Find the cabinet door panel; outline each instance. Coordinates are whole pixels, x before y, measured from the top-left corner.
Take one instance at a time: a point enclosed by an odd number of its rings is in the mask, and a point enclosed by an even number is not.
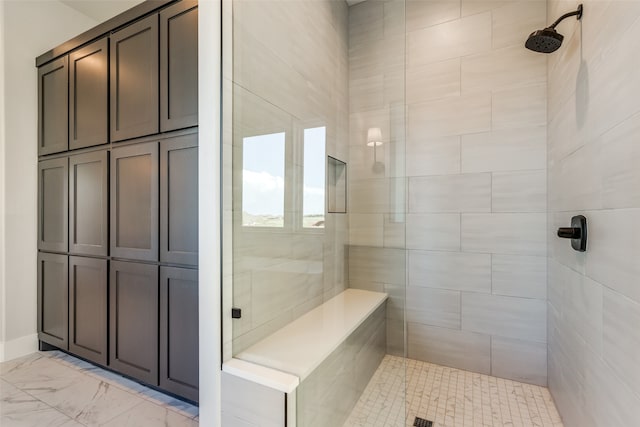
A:
[[[108,56],[108,39],[104,38],[95,42],[88,46],[70,54],[69,117],[69,149],[75,149],[108,143],[108,118],[109,114],[108,72],[109,67]]]
[[[55,252],[68,252],[68,158],[64,158],[52,159],[39,162],[39,179],[38,234],[38,249]]]
[[[38,258],[38,339],[61,349],[68,349],[68,263],[66,255],[55,254],[40,252]]]
[[[116,261],[112,261],[110,272],[110,358],[109,365],[119,371],[153,385],[158,385],[158,266]]]
[[[161,105],[161,128],[162,132],[198,125],[198,17],[197,0],[184,0],[163,10],[160,14],[160,25],[161,91],[160,95]]]
[[[108,255],[108,152],[104,150],[70,157],[69,161],[70,203],[69,215],[70,225],[70,253],[104,256]]]
[[[69,309],[70,335],[69,350],[82,357],[103,365],[107,363],[107,260],[101,259],[77,257],[71,256],[69,260]]]
[[[111,87],[111,141],[118,141],[158,133],[159,129],[159,91],[158,84],[159,76],[158,41],[158,15],[153,15],[135,23],[115,33],[111,37],[110,73]]]
[[[170,263],[196,265],[198,260],[198,159],[197,134],[193,134],[161,141],[161,159],[160,163],[161,177],[161,194],[160,198],[161,214],[161,261]]]
[[[38,68],[38,155],[44,155],[68,150],[68,57],[64,56]]]
[[[189,269],[161,267],[160,280],[160,387],[194,401],[198,401],[198,271]]]
[[[158,144],[154,142],[117,148],[112,151],[111,172],[111,253],[112,257],[145,260],[158,260],[158,194],[159,190],[158,163]]]

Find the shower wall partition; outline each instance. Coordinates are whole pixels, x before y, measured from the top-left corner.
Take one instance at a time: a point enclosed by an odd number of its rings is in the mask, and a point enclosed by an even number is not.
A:
[[[228,361],[352,286],[348,277],[359,269],[350,267],[350,237],[368,228],[371,218],[382,216],[392,227],[387,238],[401,255],[385,259],[376,269],[394,269],[397,279],[387,281],[395,288],[373,287],[394,294],[385,311],[377,311],[357,329],[372,338],[362,341],[359,335],[344,342],[297,389],[298,425],[342,426],[384,354],[387,339],[398,355],[404,355],[403,311],[405,274],[404,245],[404,1],[384,2],[385,17],[380,16],[379,34],[369,34],[364,17],[352,17],[347,2],[334,0],[281,1],[263,0],[237,0],[224,3],[223,143],[224,219],[223,241],[224,361]],[[366,97],[371,81],[385,88],[384,107],[374,109]],[[231,307],[241,309],[240,318],[231,318]],[[392,320],[393,334],[386,334],[387,317]],[[362,62],[354,65],[350,57],[360,57]],[[367,287],[363,277],[354,282]],[[330,394],[337,387],[343,392]]]
[[[537,0],[440,2],[408,0],[349,2],[338,0],[230,0],[225,3],[224,92],[224,359],[232,358],[349,288],[388,293],[385,316],[386,353],[542,385],[546,382],[546,57],[522,48],[529,31],[546,23],[546,2]],[[349,380],[348,350],[330,361],[311,393],[336,416],[329,421],[318,415],[298,419],[299,425],[341,425],[363,385],[353,380],[355,392],[341,401],[325,396],[330,383]],[[346,162],[347,192],[346,213],[333,213],[327,200],[330,158]],[[380,418],[404,420],[404,394],[398,418],[397,398]],[[306,406],[304,397],[298,400],[298,409],[307,414],[318,409]],[[404,384],[404,369],[396,369],[397,377],[394,384]],[[241,308],[241,318],[231,319],[231,307]]]

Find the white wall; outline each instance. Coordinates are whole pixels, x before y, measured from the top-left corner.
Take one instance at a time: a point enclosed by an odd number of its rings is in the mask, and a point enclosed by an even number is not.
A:
[[[549,253],[548,306],[549,354],[549,387],[566,427],[637,426],[640,419],[640,293],[640,191],[640,90],[638,41],[640,37],[640,2],[586,0],[582,20],[568,19],[557,28],[566,37],[560,50],[549,56],[548,79]],[[556,228],[569,225],[571,216],[581,213],[587,217],[589,239],[586,253],[573,252],[568,241],[555,237]],[[549,4],[548,23],[577,6],[575,2],[551,0]]]
[[[4,112],[3,145],[5,163],[2,169],[4,184],[0,196],[4,226],[2,279],[1,283],[4,305],[1,313],[3,329],[3,352],[0,356],[0,360],[7,360],[36,350],[36,301],[37,297],[36,276],[37,166],[37,71],[35,67],[35,57],[97,24],[95,21],[56,1],[10,1],[4,1],[4,14],[2,25],[5,42],[4,59],[4,100],[6,108]]]
[[[5,309],[5,300],[4,296],[5,290],[5,254],[4,247],[5,235],[4,231],[5,217],[5,211],[4,207],[5,193],[4,177],[5,163],[4,155],[5,149],[5,135],[3,130],[5,129],[5,70],[4,24],[5,6],[4,2],[0,1],[0,22],[2,26],[0,30],[0,361],[4,358],[5,325],[4,317]]]
[[[199,401],[200,405],[199,424],[203,427],[221,427],[220,379],[221,369],[220,309],[221,303],[220,226],[221,222],[220,189],[220,92],[221,66],[221,17],[220,0],[199,0],[199,71],[199,250],[199,379]]]

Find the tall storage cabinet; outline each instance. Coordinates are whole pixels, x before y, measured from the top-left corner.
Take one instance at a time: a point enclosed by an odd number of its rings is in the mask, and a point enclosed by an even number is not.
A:
[[[38,212],[38,335],[43,349],[52,346],[188,400],[198,402],[198,223],[197,0],[159,0],[143,3],[38,58],[39,121],[38,138]]]

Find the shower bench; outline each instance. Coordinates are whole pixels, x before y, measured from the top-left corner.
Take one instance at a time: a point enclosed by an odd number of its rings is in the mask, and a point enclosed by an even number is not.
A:
[[[222,377],[222,426],[227,427],[293,427],[342,425],[386,353],[385,303],[388,295],[384,293],[352,289],[347,289],[224,363]]]

